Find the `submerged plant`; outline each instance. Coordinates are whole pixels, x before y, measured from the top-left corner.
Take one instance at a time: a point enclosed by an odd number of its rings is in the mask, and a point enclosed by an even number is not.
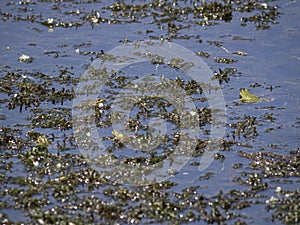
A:
[[[37,146],[43,148],[47,148],[50,144],[46,136],[47,135],[41,135],[43,136],[39,136],[37,140]]]

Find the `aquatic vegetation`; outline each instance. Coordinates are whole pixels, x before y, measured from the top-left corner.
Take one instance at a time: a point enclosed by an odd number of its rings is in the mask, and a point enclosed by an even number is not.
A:
[[[218,63],[222,63],[231,64],[236,62],[239,61],[231,58],[220,58],[216,57],[216,58],[213,59]]]
[[[19,59],[20,62],[24,62],[31,63],[33,60],[33,58],[27,55],[24,55],[24,54],[20,56]]]
[[[201,51],[196,53],[198,56],[202,56],[208,58],[210,57],[210,54],[206,52]]]
[[[243,51],[237,51],[232,53],[234,54],[242,56],[246,56],[249,54]]]
[[[53,108],[55,109],[47,110],[41,110],[43,109],[38,110],[34,110],[34,111],[33,115],[26,119],[30,119],[32,123],[31,128],[41,127],[42,128],[49,128],[62,130],[66,130],[71,129],[72,125],[71,120],[71,114],[69,109],[63,108]]]
[[[251,139],[257,137],[258,135],[257,129],[258,121],[257,121],[255,116],[250,116],[244,115],[243,119],[233,124],[229,124],[231,125],[229,126],[235,130],[231,131],[233,139],[244,137],[244,138]]]
[[[292,186],[297,187],[299,174],[299,149],[289,151],[289,143],[263,141],[265,133],[271,134],[285,126],[293,132],[300,128],[298,116],[290,125],[283,125],[280,117],[287,112],[276,105],[240,104],[226,102],[228,108],[227,135],[217,143],[218,152],[213,155],[215,167],[222,165],[222,172],[212,167],[201,174],[197,169],[204,154],[209,152],[208,146],[211,142],[211,125],[219,122],[212,118],[213,108],[204,92],[219,88],[181,76],[195,65],[191,62],[185,61],[178,56],[166,62],[165,58],[157,54],[147,54],[152,65],[156,66],[163,85],[170,86],[177,84],[192,100],[197,109],[183,113],[174,107],[174,103],[160,97],[146,96],[140,99],[124,98],[125,108],[132,105],[129,118],[123,118],[121,113],[112,114],[114,102],[122,90],[144,90],[140,87],[134,87],[134,81],[139,78],[139,70],[132,76],[123,71],[100,71],[95,68],[89,68],[90,75],[96,80],[106,80],[103,90],[95,100],[83,103],[94,110],[96,127],[109,155],[102,155],[103,163],[112,169],[120,163],[134,167],[154,165],[164,162],[172,164],[172,160],[165,160],[186,135],[183,127],[196,117],[200,130],[200,137],[196,140],[196,148],[186,166],[188,171],[169,170],[170,179],[153,184],[133,187],[119,184],[117,180],[112,180],[112,172],[97,170],[97,166],[93,167],[77,146],[72,127],[70,105],[74,97],[73,85],[77,84],[82,73],[94,59],[99,59],[122,63],[122,59],[105,53],[111,46],[97,36],[108,29],[114,42],[125,45],[134,40],[146,39],[171,40],[191,45],[197,55],[211,64],[215,71],[211,78],[219,83],[223,91],[235,90],[235,83],[241,61],[248,60],[247,52],[233,50],[223,37],[212,39],[206,36],[211,26],[217,26],[229,22],[259,29],[266,29],[276,24],[281,12],[275,1],[197,1],[173,0],[167,1],[155,0],[149,1],[49,0],[2,1],[0,12],[0,20],[3,27],[13,27],[5,31],[13,35],[12,42],[20,35],[27,34],[20,42],[10,43],[9,36],[5,39],[0,70],[0,151],[0,198],[0,221],[4,224],[194,224],[202,223],[223,224],[246,224],[255,220],[249,212],[257,205],[269,211],[264,211],[266,219],[287,224],[299,224],[299,190],[293,190]],[[241,102],[256,103],[264,99],[244,90],[241,94]],[[254,83],[249,87],[267,89],[280,95],[274,84]],[[111,121],[116,118],[126,126],[126,131],[117,130]],[[232,41],[254,41],[248,37],[228,35]],[[163,134],[152,132],[161,129],[159,121],[165,121],[168,131]],[[159,68],[170,67],[175,74],[159,74]],[[219,68],[217,63],[234,64],[236,68]],[[83,94],[90,94],[90,89],[98,86],[92,83],[87,85]],[[86,117],[81,117],[83,126],[78,129],[85,130]],[[119,177],[133,175],[120,171]],[[181,103],[182,97],[174,98],[177,104]],[[194,176],[186,183],[185,176]],[[150,118],[159,118],[157,123]],[[132,152],[128,147],[136,147]],[[92,134],[86,131],[87,138]],[[121,30],[130,29],[128,33]],[[98,155],[95,151],[95,161]]]
[[[38,136],[37,141],[37,146],[42,148],[46,148],[50,145],[49,141],[46,136],[47,135],[42,135],[44,136]]]
[[[186,71],[188,70],[195,65],[191,62],[184,62],[184,60],[180,58],[173,58],[168,62],[166,63],[173,68],[180,69],[184,70],[182,71]]]
[[[22,149],[26,147],[29,143],[27,140],[21,137],[22,131],[18,129],[14,129],[9,127],[5,127],[3,125],[0,129],[0,143],[1,149],[21,150]]]
[[[12,110],[18,105],[21,112],[24,107],[26,109],[40,106],[41,103],[46,102],[50,102],[53,104],[59,103],[63,104],[65,101],[69,101],[73,99],[73,89],[68,89],[64,87],[59,89],[52,87],[51,89],[51,82],[57,82],[63,84],[67,86],[75,82],[62,73],[57,77],[53,78],[41,73],[31,73],[27,71],[18,71],[14,72],[7,72],[5,76],[0,78],[1,88],[0,90],[5,93],[11,98],[8,104],[8,108]]]
[[[245,14],[255,12],[255,15],[247,16],[242,16],[242,27],[251,22],[259,29],[267,29],[273,24],[277,24],[277,19],[280,14],[278,7],[267,3],[261,3],[258,1],[235,2],[217,1],[161,1],[155,0],[148,4],[142,1],[134,1],[129,3],[125,2],[115,2],[111,4],[106,4],[99,9],[88,11],[84,9],[69,9],[71,4],[67,1],[55,2],[51,10],[55,11],[59,8],[63,8],[64,19],[39,15],[29,15],[27,7],[30,6],[33,10],[40,5],[34,2],[28,1],[13,2],[7,3],[7,8],[16,8],[24,14],[21,15],[8,10],[1,10],[0,15],[3,21],[27,21],[33,23],[38,23],[49,28],[51,32],[55,28],[78,28],[88,23],[93,28],[102,24],[140,23],[144,19],[150,18],[151,22],[160,26],[167,26],[169,31],[168,38],[187,38],[178,36],[179,31],[189,27],[187,24],[191,23],[202,26],[210,26],[218,24],[219,21],[229,22],[233,20],[234,13],[241,13]],[[93,4],[95,1],[80,1],[75,4]]]
[[[266,200],[266,209],[273,212],[272,217],[272,221],[276,222],[276,218],[277,219],[286,224],[295,224],[299,223],[300,219],[299,212],[299,203],[300,203],[299,199],[300,195],[298,190],[292,192],[287,191],[283,191],[280,196],[275,197],[273,196],[268,200]]]
[[[238,69],[232,68],[225,68],[224,70],[220,69],[219,68],[219,73],[218,73],[215,71],[213,76],[212,79],[216,79],[220,82],[218,83],[221,84],[224,82],[227,83],[230,81],[230,76],[234,76],[236,74],[237,70]]]
[[[224,47],[222,42],[218,41],[214,41],[208,40],[207,43],[211,45],[213,45],[223,50],[227,53],[229,53],[229,51]]]
[[[263,177],[267,178],[272,177],[292,177],[294,176],[299,177],[300,175],[300,171],[298,170],[299,166],[299,149],[295,151],[290,151],[290,155],[288,156],[283,155],[270,152],[260,152],[250,153],[242,152],[239,154],[243,157],[253,160],[250,165],[250,168],[254,169],[258,169],[262,171],[262,173]]]
[[[280,13],[278,10],[278,6],[272,6],[271,4],[265,3],[261,3],[258,1],[251,1],[247,2],[239,2],[237,7],[236,8],[237,11],[242,12],[253,12],[258,10],[259,12],[254,15],[247,17],[242,17],[241,21],[245,22],[240,25],[245,26],[247,22],[252,22],[254,23],[256,28],[259,29],[268,29],[271,25],[272,24],[276,24],[277,22],[276,20]]]
[[[266,181],[273,178],[285,178],[298,177],[300,176],[299,171],[299,149],[294,151],[290,151],[289,155],[275,154],[277,153],[260,151],[254,153],[240,152],[240,156],[245,157],[251,160],[249,164],[250,168],[256,171],[260,171],[260,175],[256,175],[260,180],[264,179]],[[267,210],[272,211],[272,221],[279,220],[285,224],[293,224],[299,222],[299,190],[291,191],[283,191],[281,187],[277,186],[275,190],[277,197],[272,196],[265,201],[266,207]],[[255,187],[259,187],[258,183],[252,179],[250,180]],[[265,182],[264,188],[268,188]]]

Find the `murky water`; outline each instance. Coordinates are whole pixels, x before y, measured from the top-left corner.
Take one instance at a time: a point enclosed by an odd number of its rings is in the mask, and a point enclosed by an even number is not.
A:
[[[208,223],[247,224],[299,224],[299,161],[300,117],[299,66],[300,60],[299,1],[246,1],[242,4],[224,1],[202,3],[196,1],[58,1],[27,0],[23,1],[0,1],[0,50],[0,109],[1,133],[0,176],[1,188],[0,219],[2,223],[57,224],[136,224],[204,224]],[[209,150],[212,123],[207,96],[195,84],[187,85],[192,79],[185,72],[179,61],[174,64],[167,62],[139,63],[123,68],[110,78],[95,104],[97,131],[108,152],[118,159],[135,166],[159,163],[166,155],[171,154],[178,143],[178,136],[183,135],[177,125],[175,105],[160,98],[143,98],[130,113],[132,118],[130,134],[134,134],[134,140],[140,143],[143,137],[157,126],[169,137],[156,151],[150,152],[145,149],[132,150],[126,144],[126,136],[110,133],[117,128],[112,126],[111,117],[116,97],[126,86],[144,76],[164,76],[166,80],[178,82],[187,92],[194,90],[190,96],[198,110],[200,121],[198,146],[180,171],[168,171],[170,178],[159,183],[143,186],[124,185],[89,163],[76,143],[76,131],[72,129],[72,110],[75,90],[82,76],[94,62],[109,56],[105,54],[115,47],[146,40],[175,42],[193,52],[208,65],[212,72],[211,78],[220,85],[226,106],[226,132],[213,156],[214,160],[203,172],[198,169],[202,164],[201,160]],[[256,103],[244,103],[240,101],[240,89],[247,89],[261,99]],[[109,166],[118,166],[107,159]],[[127,177],[127,173],[120,173],[119,177]],[[166,126],[161,125],[162,120],[167,121]]]

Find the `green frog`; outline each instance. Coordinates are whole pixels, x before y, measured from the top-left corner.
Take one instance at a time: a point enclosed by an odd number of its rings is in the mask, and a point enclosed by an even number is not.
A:
[[[245,103],[257,103],[261,101],[261,100],[268,101],[270,100],[268,98],[260,97],[259,97],[254,94],[250,93],[248,89],[241,89],[240,92],[240,100]]]

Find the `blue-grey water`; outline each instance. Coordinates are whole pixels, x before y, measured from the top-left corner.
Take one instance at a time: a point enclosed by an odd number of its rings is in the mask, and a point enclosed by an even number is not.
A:
[[[252,1],[260,4],[273,6],[277,5],[279,14],[267,29],[259,29],[256,22],[248,22],[243,27],[241,18],[250,16],[261,11],[247,12],[233,11],[232,20],[228,22],[211,20],[217,24],[210,26],[198,25],[192,15],[173,22],[183,27],[174,36],[169,32],[167,23],[159,23],[151,16],[136,15],[136,21],[128,22],[130,18],[116,18],[120,23],[113,23],[113,12],[106,7],[118,1],[53,1],[29,0],[27,1],[1,1],[0,6],[0,78],[4,78],[9,71],[19,72],[34,82],[45,85],[43,78],[31,75],[39,73],[44,74],[50,79],[58,77],[64,69],[72,81],[79,78],[97,58],[94,53],[107,52],[116,47],[124,44],[124,40],[129,41],[167,39],[184,47],[195,53],[202,51],[210,54],[209,58],[201,57],[213,72],[226,68],[235,68],[236,72],[228,83],[224,82],[220,85],[225,100],[227,125],[224,139],[233,141],[230,125],[242,120],[244,115],[256,117],[258,122],[257,127],[258,137],[233,139],[241,144],[233,144],[229,149],[219,152],[225,156],[224,161],[216,160],[203,172],[198,171],[197,166],[192,166],[190,162],[199,162],[201,157],[194,158],[170,180],[177,183],[169,192],[174,193],[191,186],[198,186],[197,191],[207,197],[213,197],[221,191],[226,194],[235,189],[240,191],[250,189],[247,185],[236,182],[235,178],[244,173],[261,172],[249,168],[251,160],[240,156],[240,152],[254,153],[259,152],[269,152],[287,157],[290,151],[295,151],[299,160],[300,126],[300,93],[299,89],[300,81],[299,73],[300,69],[300,22],[299,18],[300,4],[299,0],[287,1]],[[51,137],[52,132],[55,137],[48,150],[53,153],[57,152],[57,142],[61,144],[65,134],[69,138],[74,134],[72,129],[66,130],[29,126],[33,123],[30,118],[35,115],[33,107],[20,111],[18,106],[9,110],[9,102],[18,91],[17,87],[12,84],[12,91],[10,95],[1,87],[0,92],[0,116],[1,126],[21,130],[20,134],[15,136],[26,139],[27,132],[32,130]],[[5,182],[5,177],[30,177],[32,172],[24,167],[19,158],[12,155],[17,153],[1,143],[1,188],[1,198],[0,213],[13,222],[22,222],[28,223],[35,221],[32,212],[28,213],[28,209],[15,207],[12,195],[6,194],[6,190],[20,186],[12,182]],[[274,210],[267,211],[265,201],[276,195],[275,188],[280,186],[287,194],[299,190],[299,171],[297,176],[263,178],[269,187],[257,192],[257,203],[250,203],[249,207],[236,211],[247,224],[273,224],[272,217]],[[166,73],[166,77],[185,75],[177,70],[159,65],[160,70],[155,70],[153,65],[134,66],[133,77],[150,72]],[[270,99],[253,104],[241,104],[239,94],[241,88],[247,88],[258,96]],[[48,109],[61,108],[72,109],[72,101],[64,101],[63,106],[59,103],[54,105],[46,101],[36,108]],[[102,22],[92,26],[87,17],[98,11],[102,18],[111,19],[112,23]],[[76,84],[53,82],[50,87],[72,89],[76,89]],[[60,26],[48,27],[42,24],[52,19],[58,23],[69,24],[67,28]],[[238,61],[232,64],[218,63],[213,59],[217,58],[232,58]],[[33,57],[33,61],[29,63],[18,61],[23,54]],[[80,155],[79,146],[69,146],[68,152]],[[153,1],[119,1],[124,4],[136,4],[149,3]],[[63,203],[53,202],[44,208],[63,207]],[[215,174],[210,179],[199,179],[209,171]],[[10,160],[14,166],[11,171],[5,171],[5,166]],[[96,195],[100,198],[107,199],[100,188]],[[271,114],[275,119],[271,121],[264,118],[265,114]],[[168,219],[159,222],[154,220],[153,224],[168,224]],[[231,52],[245,51],[246,56],[240,56]],[[208,221],[200,220],[190,224],[206,224]],[[183,5],[191,5],[190,1],[177,1]],[[241,168],[237,169],[232,168],[235,163],[241,163]],[[127,66],[122,73],[129,74],[131,68]],[[225,222],[232,225],[237,219],[232,219]],[[123,224],[122,220],[116,220],[114,224]],[[275,224],[285,223],[277,218]],[[109,127],[106,135],[111,136]],[[88,191],[87,196],[96,194]],[[219,42],[221,47],[212,43]],[[20,151],[29,151],[26,147]],[[35,18],[28,22],[29,17]],[[299,170],[299,163],[295,170]],[[5,83],[0,83],[3,88]],[[206,128],[211,128],[207,123]],[[207,106],[206,102],[201,106]],[[48,199],[53,200],[53,196]]]

